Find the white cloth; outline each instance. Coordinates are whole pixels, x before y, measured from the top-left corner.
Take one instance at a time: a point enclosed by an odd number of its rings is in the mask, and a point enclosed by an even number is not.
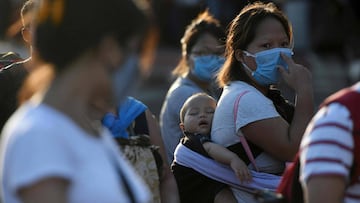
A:
[[[212,141],[226,147],[233,145],[240,142],[239,138],[236,132],[239,132],[241,128],[252,122],[270,118],[274,118],[280,116],[276,110],[273,102],[252,86],[242,81],[234,81],[229,85],[225,86],[222,94],[220,98],[216,109],[214,115],[211,134]],[[286,163],[276,160],[271,156],[264,152],[254,159],[260,172],[277,174],[283,172]],[[255,200],[248,193],[235,188],[231,188],[238,202],[252,202]],[[236,121],[236,125],[234,122],[234,104],[237,97],[244,91],[248,91],[248,93],[244,94],[239,101]],[[251,163],[248,168],[253,169]]]
[[[264,119],[276,117],[280,116],[276,110],[271,100],[266,97],[254,87],[247,84],[246,82],[236,81],[225,87],[220,98],[214,115],[211,136],[212,141],[216,143],[220,144],[226,147],[238,143],[239,141],[238,135],[236,134],[236,130],[239,131],[241,127],[242,127],[252,122]],[[249,92],[242,96],[238,105],[238,109],[236,123],[235,127],[234,120],[234,104],[236,99],[238,95],[245,91]]]
[[[300,146],[301,151],[300,158],[301,163],[300,180],[303,185],[309,178],[314,176],[328,174],[332,175],[336,174],[345,177],[348,182],[349,180],[350,169],[353,163],[353,152],[354,144],[352,135],[353,125],[349,117],[350,113],[346,107],[338,103],[333,103],[319,110],[309,125],[306,131]],[[346,188],[344,201],[345,203],[360,202],[360,183],[359,181],[355,184]],[[358,83],[356,87],[360,93],[360,83]]]
[[[163,139],[168,160],[168,163],[171,164],[173,160],[173,154],[177,145],[182,137],[183,133],[179,126],[180,122],[180,110],[186,99],[196,93],[202,92],[204,91],[193,82],[187,78],[179,77],[171,86],[168,91],[165,99],[161,109],[160,117],[159,122],[161,129],[161,134]]]
[[[70,184],[68,192],[68,203],[82,203],[86,202],[97,203],[102,203],[129,202],[124,186],[118,172],[121,171],[130,183],[130,188],[136,196],[137,202],[150,202],[150,195],[148,189],[141,180],[135,173],[127,161],[122,156],[109,132],[104,127],[100,137],[95,137],[88,134],[72,122],[68,117],[52,108],[43,104],[38,105],[27,103],[22,106],[10,119],[6,125],[2,134],[0,161],[2,167],[1,174],[1,187],[3,202],[10,203],[19,203],[20,201],[16,193],[20,189],[26,186],[29,186],[43,179],[51,177],[59,177],[68,180]]]
[[[235,131],[239,132],[242,127],[252,122],[264,119],[276,117],[280,116],[276,110],[271,100],[266,97],[254,87],[247,84],[246,82],[236,81],[225,87],[221,96],[214,114],[211,136],[212,141],[221,145],[227,147],[240,142],[239,138]],[[256,165],[261,172],[277,174],[282,172],[285,166],[283,162],[278,161],[266,153],[263,153],[255,158]],[[238,104],[238,109],[236,121],[236,127],[234,121],[234,103],[239,94],[246,91],[249,91],[242,96]]]
[[[179,164],[186,167],[191,168],[204,175],[210,178],[226,184],[238,189],[243,190],[249,191],[250,190],[254,191],[256,189],[267,189],[271,191],[276,191],[277,187],[280,182],[281,176],[258,172],[250,170],[252,177],[252,181],[249,183],[241,183],[233,171],[229,166],[222,164],[193,151],[180,143],[177,147],[174,154],[174,161]]]

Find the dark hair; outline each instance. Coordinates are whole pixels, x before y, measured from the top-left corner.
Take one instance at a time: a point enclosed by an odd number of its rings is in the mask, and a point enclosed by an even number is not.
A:
[[[244,7],[240,12],[233,20],[230,24],[228,34],[226,45],[226,59],[225,63],[223,67],[219,73],[218,78],[219,85],[222,87],[232,81],[241,80],[246,82],[251,83],[251,80],[242,67],[243,66],[235,57],[235,51],[239,49],[242,50],[246,50],[248,45],[253,41],[256,35],[256,31],[258,26],[264,19],[269,18],[274,18],[278,20],[282,25],[290,41],[292,41],[292,28],[286,16],[278,9],[274,3],[269,3],[265,4],[260,2],[255,2]]]
[[[173,75],[179,76],[184,74],[188,72],[187,63],[187,56],[190,52],[193,46],[204,33],[208,33],[212,35],[220,41],[218,42],[225,41],[225,33],[224,29],[221,25],[220,22],[211,15],[208,10],[205,10],[196,17],[187,27],[185,31],[184,35],[181,40],[182,52],[182,57],[178,65],[173,71]]]
[[[144,7],[140,8],[139,3],[143,6],[146,0],[104,0],[100,1],[96,0],[41,0],[35,20],[35,40],[34,44],[42,60],[54,64],[57,71],[81,55],[85,51],[96,47],[104,37],[109,36],[115,37],[120,46],[124,46],[132,37],[137,35],[140,31],[144,29],[148,22],[148,19]]]

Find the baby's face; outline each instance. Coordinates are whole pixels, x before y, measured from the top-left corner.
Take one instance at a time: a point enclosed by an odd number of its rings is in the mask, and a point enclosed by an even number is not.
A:
[[[211,130],[213,115],[216,107],[216,103],[214,100],[207,98],[200,97],[193,100],[189,105],[184,117],[184,130],[187,132],[192,133],[209,134]]]

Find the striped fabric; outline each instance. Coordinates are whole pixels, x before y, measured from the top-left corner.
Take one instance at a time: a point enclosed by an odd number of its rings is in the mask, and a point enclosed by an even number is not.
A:
[[[346,107],[338,103],[333,103],[328,106],[321,109],[315,116],[306,131],[300,147],[301,165],[301,174],[300,179],[304,184],[310,177],[327,175],[334,176],[342,176],[350,183],[350,170],[353,164],[353,154],[354,142],[352,132],[354,127],[350,117],[350,113]],[[346,192],[344,202],[348,203],[353,202],[360,202],[360,180],[359,177],[357,182],[346,189]],[[360,85],[356,85],[356,89],[360,92]]]

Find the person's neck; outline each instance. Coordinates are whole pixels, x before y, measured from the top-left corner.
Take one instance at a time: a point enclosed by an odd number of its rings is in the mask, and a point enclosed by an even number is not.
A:
[[[264,95],[267,96],[269,88],[270,87],[265,86],[258,85],[254,86]]]
[[[270,87],[268,86],[263,86],[259,84],[255,81],[253,80],[248,81],[250,82],[245,82],[253,86],[254,87],[264,95],[266,96],[268,93]]]
[[[185,77],[191,80],[192,81],[202,89],[203,91],[208,92],[210,88],[210,84],[207,82],[205,82],[199,79],[195,76],[193,75],[189,72]]]
[[[36,51],[32,49],[30,57],[28,57],[28,58],[24,60],[24,68],[29,72],[31,72],[39,67],[44,64],[40,59],[38,56]]]
[[[60,112],[64,114],[74,121],[77,125],[89,134],[95,136],[99,136],[101,127],[98,120],[94,119],[91,115],[93,115],[91,106],[89,101],[88,103],[89,94],[89,90],[81,88],[85,86],[75,79],[78,79],[69,73],[67,77],[66,74],[54,79],[48,90],[45,94],[42,101],[45,104],[52,107]]]

